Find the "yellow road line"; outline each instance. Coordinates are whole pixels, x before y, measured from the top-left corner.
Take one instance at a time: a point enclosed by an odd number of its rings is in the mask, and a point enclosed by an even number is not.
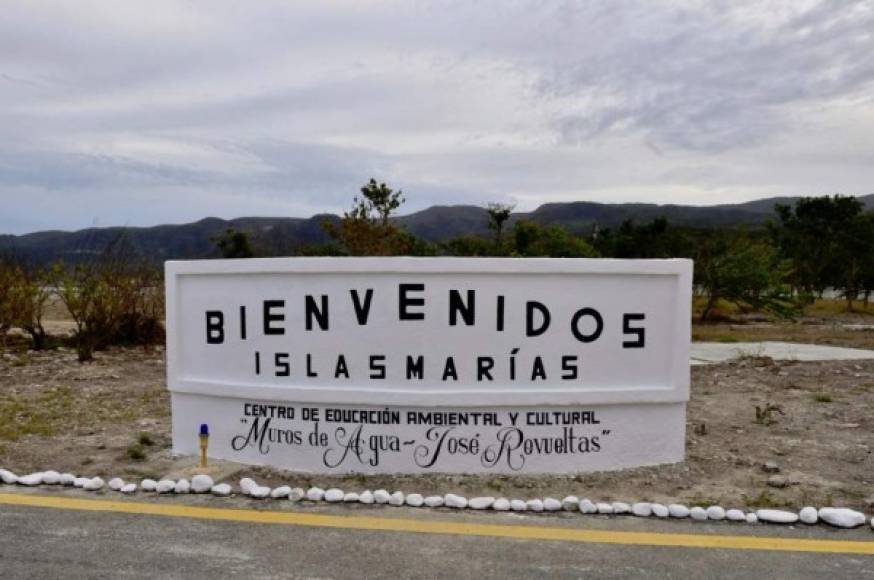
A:
[[[507,538],[529,540],[546,540],[605,544],[805,552],[840,553],[874,555],[874,542],[783,538],[774,537],[615,531],[524,525],[487,524],[360,516],[345,516],[242,509],[212,508],[185,505],[71,498],[22,494],[0,494],[0,504],[87,511],[178,517],[223,521],[276,524],[361,530]]]

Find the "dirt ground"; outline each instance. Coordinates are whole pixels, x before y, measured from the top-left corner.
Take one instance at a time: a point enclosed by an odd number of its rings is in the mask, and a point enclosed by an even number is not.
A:
[[[268,484],[337,486],[347,490],[387,488],[426,493],[460,492],[469,495],[497,495],[523,498],[573,494],[597,500],[667,501],[747,507],[822,505],[843,505],[869,510],[874,487],[874,361],[805,363],[746,358],[723,364],[693,368],[691,397],[687,415],[687,459],[683,464],[570,476],[461,476],[453,475],[316,477],[255,467],[236,476],[251,475]],[[79,365],[73,351],[65,349],[34,353],[19,345],[0,354],[0,465],[20,473],[50,468],[81,474],[131,478],[158,477],[179,467],[170,452],[169,397],[165,386],[164,350],[121,349],[98,353],[94,363]],[[829,324],[782,324],[774,325],[710,325],[694,329],[698,338],[729,336],[740,340],[777,339],[874,348],[874,330]],[[766,462],[776,463],[778,473],[764,470]]]

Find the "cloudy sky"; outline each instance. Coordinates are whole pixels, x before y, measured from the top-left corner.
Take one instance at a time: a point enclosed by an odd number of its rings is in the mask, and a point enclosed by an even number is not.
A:
[[[0,232],[20,233],[42,229],[193,221],[206,216],[280,215],[301,216],[347,208],[358,186],[373,176],[407,192],[406,213],[435,204],[509,202],[526,211],[548,201],[578,200],[713,204],[777,195],[874,192],[874,1],[592,1],[392,2],[148,1],[4,2],[0,33]]]

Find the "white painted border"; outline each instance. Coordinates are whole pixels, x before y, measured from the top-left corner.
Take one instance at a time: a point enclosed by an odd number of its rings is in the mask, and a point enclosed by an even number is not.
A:
[[[275,401],[377,406],[388,405],[440,407],[445,406],[525,406],[541,405],[556,406],[605,404],[686,402],[689,397],[689,346],[691,335],[692,261],[687,259],[638,260],[556,258],[456,258],[404,257],[376,258],[321,257],[317,258],[282,258],[218,260],[170,261],[165,263],[167,352],[167,384],[171,392]],[[177,329],[178,279],[183,276],[206,276],[228,274],[286,274],[295,272],[315,274],[357,273],[498,274],[602,274],[646,276],[667,276],[677,278],[678,293],[673,305],[676,333],[671,365],[672,387],[643,387],[576,390],[571,388],[539,388],[535,391],[503,390],[479,390],[472,386],[462,389],[452,388],[423,392],[393,388],[389,390],[362,385],[349,388],[289,386],[276,387],[184,379],[179,373],[179,353],[183,345],[179,343]]]

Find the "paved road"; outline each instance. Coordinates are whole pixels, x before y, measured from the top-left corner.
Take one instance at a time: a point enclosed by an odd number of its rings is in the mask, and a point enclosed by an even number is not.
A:
[[[292,517],[309,514],[346,515],[352,528],[329,528],[312,525],[276,524],[128,513],[114,513],[17,505],[0,502],[0,570],[3,578],[273,578],[454,578],[463,579],[552,577],[559,578],[874,578],[874,555],[609,544],[535,539],[521,539],[468,535],[496,523],[499,527],[606,531],[610,533],[634,531],[681,537],[676,534],[735,535],[752,534],[754,538],[817,539],[874,542],[870,528],[844,532],[821,527],[808,528],[646,521],[634,518],[606,519],[570,515],[534,516],[447,513],[401,508],[311,506],[286,504],[282,511]],[[353,527],[379,519],[440,525],[464,523],[467,528],[451,534],[360,530]],[[161,504],[168,509],[184,509],[202,499],[169,499]],[[261,518],[266,507],[275,510],[276,503],[261,505],[261,511],[234,512]],[[122,506],[151,506],[140,501]]]

